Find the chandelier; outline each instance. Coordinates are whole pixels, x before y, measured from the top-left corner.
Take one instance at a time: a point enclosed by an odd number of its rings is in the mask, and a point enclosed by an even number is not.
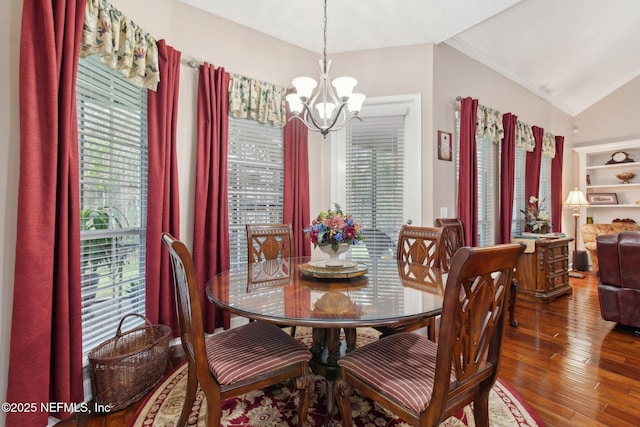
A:
[[[346,76],[337,78],[332,81],[332,85],[329,84],[329,73],[332,61],[327,60],[326,46],[327,42],[327,0],[324,0],[324,19],[323,23],[324,33],[324,44],[323,57],[320,61],[320,85],[314,95],[313,91],[319,84],[311,77],[298,77],[291,81],[297,92],[286,96],[292,116],[290,120],[296,118],[302,121],[311,131],[319,132],[325,137],[331,131],[337,131],[343,127],[358,114],[366,97],[362,94],[352,92],[357,82],[356,78]]]

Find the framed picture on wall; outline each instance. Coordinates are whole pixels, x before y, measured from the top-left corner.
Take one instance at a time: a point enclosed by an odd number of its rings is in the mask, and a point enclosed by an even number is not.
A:
[[[442,131],[438,131],[438,159],[448,161],[452,161],[452,134],[447,132]]]

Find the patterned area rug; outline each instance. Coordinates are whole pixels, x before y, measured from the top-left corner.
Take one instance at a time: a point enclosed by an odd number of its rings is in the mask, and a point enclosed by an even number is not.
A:
[[[222,427],[281,427],[297,425],[297,411],[298,393],[294,386],[281,386],[283,387],[251,392],[224,402]],[[182,407],[187,381],[186,376],[187,368],[185,363],[167,377],[146,399],[130,422],[129,427],[173,426],[177,423]],[[498,380],[491,391],[489,405],[491,427],[538,426],[543,425],[539,418],[522,400],[516,393],[505,384]],[[370,400],[354,393],[351,399],[355,427],[410,427],[407,423]],[[313,426],[322,426],[325,412],[325,383],[323,377],[317,377],[316,389],[311,401],[309,412],[309,420]],[[199,389],[188,425],[202,427],[206,426],[206,399]],[[444,422],[440,426],[455,427],[462,426],[475,427],[471,408],[468,406]],[[358,332],[358,345],[378,337],[375,330],[366,328]],[[299,328],[295,337],[306,343],[310,342],[310,328]],[[339,421],[339,416],[336,412],[334,420]]]

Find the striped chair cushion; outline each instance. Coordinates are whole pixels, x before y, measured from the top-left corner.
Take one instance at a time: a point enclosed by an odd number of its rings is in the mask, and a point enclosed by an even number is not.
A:
[[[424,336],[409,332],[404,332],[391,335],[357,349],[339,360],[338,365],[348,370],[402,405],[417,412],[423,411],[430,402],[433,391],[437,349],[437,345]],[[451,379],[455,382],[455,377],[452,371]]]
[[[311,357],[310,351],[302,344],[273,324],[261,322],[252,322],[245,325],[214,334],[207,338],[206,345],[209,368],[220,384],[230,384],[256,377],[299,362],[308,362]]]

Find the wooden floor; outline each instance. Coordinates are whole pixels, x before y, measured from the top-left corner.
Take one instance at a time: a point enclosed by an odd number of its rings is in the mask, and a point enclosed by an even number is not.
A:
[[[560,297],[551,304],[539,304],[519,300],[516,307],[516,318],[520,325],[515,328],[508,327],[504,343],[499,376],[514,388],[538,414],[546,426],[640,426],[640,336],[635,335],[634,331],[617,328],[613,323],[601,320],[597,295],[597,281],[593,275],[587,275],[586,279],[571,279],[573,294]],[[91,416],[77,417],[58,424],[60,426],[125,427],[137,408],[135,404],[129,408],[107,416]]]

